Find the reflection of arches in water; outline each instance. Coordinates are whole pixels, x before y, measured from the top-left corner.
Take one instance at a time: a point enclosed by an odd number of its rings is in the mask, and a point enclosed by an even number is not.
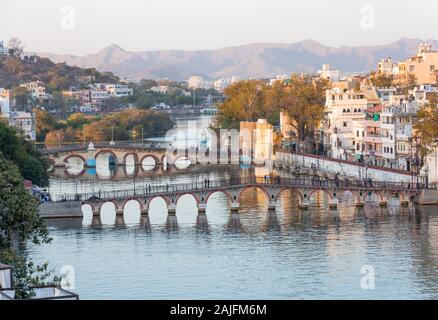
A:
[[[155,156],[151,155],[145,155],[141,160],[140,164],[141,164],[142,169],[145,171],[150,171],[154,170],[157,164],[158,164],[158,160]]]
[[[168,205],[170,204],[170,200],[166,197],[159,196],[155,196],[149,200],[147,205],[150,224],[158,224],[162,225],[166,224],[167,219],[168,215]]]
[[[102,224],[111,225],[115,223],[116,217],[116,205],[114,202],[110,201],[102,204],[99,209],[100,213],[100,216]]]
[[[131,199],[124,202],[123,207],[123,215],[124,219],[127,224],[134,224],[139,223],[141,214],[141,204],[139,200],[135,199]]]
[[[64,162],[66,167],[64,172],[68,175],[79,175],[84,171],[85,167],[85,160],[82,156],[73,154],[65,158]]]
[[[93,218],[93,209],[91,205],[89,204],[83,204],[81,207],[81,209],[83,217],[83,222],[86,224],[92,223],[91,222]]]
[[[179,196],[176,200],[176,214],[179,223],[188,223],[192,224],[196,222],[198,214],[198,205],[199,201],[194,195],[190,194],[184,194]]]
[[[298,189],[292,188],[282,188],[278,194],[276,201],[280,199],[283,199],[288,193],[291,197],[291,199],[299,205],[302,203],[303,199],[303,195]]]

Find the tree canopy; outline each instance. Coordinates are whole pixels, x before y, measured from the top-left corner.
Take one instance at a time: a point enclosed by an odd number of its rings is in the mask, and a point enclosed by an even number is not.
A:
[[[17,165],[20,173],[23,177],[42,187],[47,186],[49,182],[47,170],[48,168],[48,163],[36,149],[33,143],[25,139],[20,132],[4,123],[0,121],[0,152],[3,154],[4,158],[13,162]]]

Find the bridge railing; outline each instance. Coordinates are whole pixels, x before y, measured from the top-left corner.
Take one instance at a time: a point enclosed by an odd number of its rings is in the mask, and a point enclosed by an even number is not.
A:
[[[330,189],[335,190],[339,189],[366,190],[385,190],[392,191],[411,190],[426,189],[426,185],[422,183],[416,183],[375,181],[324,179],[319,177],[297,176],[291,178],[247,176],[245,177],[234,177],[230,179],[207,180],[176,184],[153,185],[147,184],[136,186],[132,189],[116,190],[95,190],[91,192],[79,194],[71,194],[57,195],[53,201],[81,201],[93,199],[111,199],[126,198],[138,196],[168,195],[207,190],[224,189],[228,187],[247,186],[291,187],[295,188]]]
[[[167,146],[167,143],[157,142],[134,143],[130,142],[115,142],[113,145],[109,142],[98,142],[93,144],[97,148],[113,148],[138,149],[146,151],[159,151],[166,150]],[[63,146],[60,148],[46,148],[40,147],[39,149],[41,153],[46,154],[52,154],[62,152],[82,151],[87,150],[88,144],[85,145],[81,144],[72,144],[70,145]]]

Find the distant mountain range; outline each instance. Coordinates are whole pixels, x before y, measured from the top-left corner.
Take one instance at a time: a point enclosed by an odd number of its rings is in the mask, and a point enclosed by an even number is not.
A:
[[[342,72],[359,72],[375,70],[378,61],[383,58],[392,57],[395,62],[416,54],[418,44],[425,40],[407,38],[403,38],[395,42],[386,45],[349,47],[345,46],[339,48],[329,47],[312,40],[307,40],[291,44],[269,43],[258,43],[212,50],[197,50],[193,51],[171,50],[129,52],[117,45],[111,45],[101,50],[97,53],[83,56],[50,54],[38,52],[37,54],[50,59],[55,62],[62,62],[84,68],[95,68],[100,71],[110,71],[119,76],[137,80],[148,78],[159,79],[167,78],[175,80],[184,80],[193,75],[199,75],[209,79],[215,79],[224,77],[237,76],[241,78],[264,78],[273,77],[279,74],[290,74],[294,72],[317,72],[324,63],[328,63]],[[438,40],[426,40],[434,48],[438,48]]]

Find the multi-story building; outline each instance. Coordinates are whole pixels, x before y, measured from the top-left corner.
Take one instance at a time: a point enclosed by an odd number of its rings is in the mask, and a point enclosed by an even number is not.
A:
[[[258,119],[257,122],[244,121],[240,122],[240,126],[239,147],[242,152],[242,161],[247,162],[251,161],[257,164],[263,164],[267,160],[272,160],[274,135],[273,126],[268,123],[266,119]]]
[[[322,68],[323,69],[318,71],[319,76],[324,79],[330,80],[332,82],[339,82],[340,80],[340,70],[331,68],[330,64],[323,64]]]
[[[206,84],[205,80],[200,76],[193,76],[188,79],[188,85],[189,89],[198,89],[205,88]]]
[[[104,87],[108,94],[114,97],[125,97],[132,96],[133,94],[133,89],[128,86],[129,85],[123,84],[103,84]]]
[[[379,61],[378,66],[378,72],[385,75],[393,75],[393,76],[397,75],[399,71],[399,67],[397,63],[394,63],[390,57],[389,58],[383,59]]]
[[[399,63],[398,80],[402,82],[408,81],[409,73],[415,76],[417,84],[437,84],[438,58],[438,51],[432,50],[432,46],[426,43],[421,43],[418,48],[417,54],[414,56],[409,58],[405,61]]]
[[[335,88],[326,91],[326,105],[323,125],[322,128],[323,141],[327,155],[336,158],[345,160],[354,159],[357,147],[360,154],[361,147],[356,146],[356,137],[360,138],[363,134],[363,122],[365,115],[365,111],[368,106],[368,101],[363,92],[360,91]]]
[[[10,90],[7,90],[3,88],[0,88],[0,114],[8,114],[10,111],[10,107],[11,95]]]
[[[39,99],[43,99],[47,98],[45,83],[41,81],[37,80],[38,81],[34,81],[27,83],[19,85],[22,87],[28,88],[27,89],[30,93],[32,97]]]
[[[26,138],[33,141],[36,139],[35,126],[35,114],[31,112],[13,111],[8,112],[10,113],[4,113],[0,114],[0,119],[4,119],[9,125],[18,129],[21,130]]]

